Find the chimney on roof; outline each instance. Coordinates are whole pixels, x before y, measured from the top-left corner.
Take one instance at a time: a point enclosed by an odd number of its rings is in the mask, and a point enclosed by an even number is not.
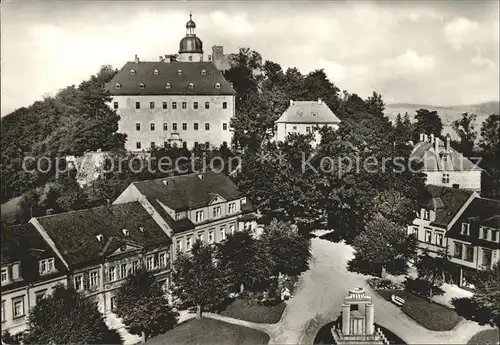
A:
[[[430,135],[430,143],[433,144],[435,140],[435,136],[432,132]]]
[[[446,136],[446,143],[445,150],[448,151],[450,150],[451,138],[449,134],[449,132]]]
[[[292,100],[290,100],[290,106],[293,106],[294,105],[294,101]]]
[[[318,98],[318,103],[321,104],[322,104],[322,99],[320,98]]]
[[[434,149],[436,154],[439,153],[439,146],[440,138],[438,137],[437,136],[434,140]]]
[[[135,56],[134,60],[137,65],[139,63],[139,59],[136,53]]]

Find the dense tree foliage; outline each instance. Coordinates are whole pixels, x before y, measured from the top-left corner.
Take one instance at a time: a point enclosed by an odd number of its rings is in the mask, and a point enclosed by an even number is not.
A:
[[[500,299],[500,266],[497,262],[492,269],[485,272],[485,274],[481,275],[476,286],[476,290],[471,300],[479,307],[487,311],[489,315],[490,324],[500,328],[500,307],[499,303]]]
[[[432,256],[425,250],[417,259],[415,265],[418,274],[418,278],[425,282],[428,300],[432,301],[434,291],[447,280],[450,271],[450,258],[447,253],[443,252],[440,253],[436,256]]]
[[[422,134],[426,134],[428,135],[433,134],[437,137],[441,137],[443,128],[442,122],[437,112],[438,111],[430,111],[426,109],[418,109],[415,116],[416,123],[414,123],[413,134],[413,141],[418,143],[419,135]]]
[[[482,158],[481,167],[485,169],[482,180],[483,184],[482,189],[484,196],[496,199],[500,199],[500,117],[497,113],[488,117],[481,125],[481,137],[480,146],[483,150],[480,155]]]
[[[290,276],[296,276],[306,271],[309,267],[309,261],[311,257],[310,246],[310,241],[308,237],[303,236],[296,231],[292,231],[292,224],[273,220],[269,225],[264,228],[264,231],[260,239],[269,254],[273,264],[273,274],[278,277],[280,273]]]
[[[104,321],[104,316],[99,312],[97,304],[91,299],[84,297],[76,292],[73,288],[68,288],[61,285],[56,287],[51,295],[39,301],[29,314],[27,321],[27,331],[23,338],[23,344],[122,344],[122,339],[116,330],[110,330]]]
[[[116,72],[109,66],[103,66],[99,72],[88,80],[83,82],[77,88],[73,85],[61,90],[53,97],[47,97],[40,101],[36,101],[33,105],[19,109],[1,119],[2,134],[1,141],[2,149],[1,166],[2,190],[1,197],[3,202],[26,191],[42,186],[47,182],[55,180],[55,164],[64,164],[61,159],[68,155],[80,155],[86,151],[99,149],[108,150],[123,147],[125,140],[125,135],[117,133],[119,117],[106,103],[110,101],[109,95],[105,92],[104,84],[112,78]],[[36,167],[38,160],[45,172],[26,172],[23,166],[26,157],[31,157],[26,167],[31,170]],[[50,161],[52,169],[45,169]]]
[[[227,284],[220,270],[215,264],[216,258],[213,247],[204,244],[198,240],[193,244],[190,254],[180,253],[174,264],[173,280],[174,286],[174,295],[188,306],[197,306],[197,317],[201,318],[205,309],[212,309],[222,302],[227,296]]]
[[[466,156],[472,155],[474,148],[475,142],[477,138],[477,132],[475,129],[474,123],[475,123],[477,116],[473,114],[463,113],[460,119],[456,119],[452,124],[452,129],[456,132],[460,139],[458,150]]]
[[[348,270],[355,272],[373,275],[380,275],[384,267],[388,273],[396,275],[407,274],[409,266],[407,262],[416,258],[417,244],[417,240],[415,236],[407,236],[405,229],[399,225],[390,221],[382,216],[377,216],[366,225],[366,229],[358,236],[354,240],[353,247],[355,250],[355,257],[348,262]]]
[[[133,274],[128,276],[124,284],[120,287],[116,296],[116,302],[117,306],[115,312],[123,321],[128,331],[133,334],[144,335],[145,340],[152,336],[164,333],[176,325],[178,317],[178,313],[173,310],[168,300],[163,294],[154,277],[150,272],[141,270]]]

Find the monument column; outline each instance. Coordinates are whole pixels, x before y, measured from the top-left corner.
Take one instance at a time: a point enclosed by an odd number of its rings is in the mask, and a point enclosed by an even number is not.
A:
[[[348,304],[342,304],[342,331],[343,335],[349,335],[350,333],[350,305]]]
[[[368,335],[372,335],[374,332],[374,305],[372,304],[366,304],[365,308],[365,334]]]

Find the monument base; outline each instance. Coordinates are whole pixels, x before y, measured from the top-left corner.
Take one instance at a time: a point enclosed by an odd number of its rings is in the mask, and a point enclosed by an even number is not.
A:
[[[384,336],[378,333],[375,333],[371,335],[344,335],[340,329],[334,327],[331,331],[335,344],[341,345],[346,344],[350,344],[350,345],[354,344],[373,345],[387,345],[388,343]]]

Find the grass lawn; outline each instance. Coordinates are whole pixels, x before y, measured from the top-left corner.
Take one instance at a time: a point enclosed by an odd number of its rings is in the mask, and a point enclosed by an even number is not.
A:
[[[270,337],[265,333],[260,331],[207,318],[193,319],[180,324],[173,329],[162,335],[149,339],[145,344],[152,345],[168,344],[175,345],[196,345],[200,344],[207,345],[218,345],[225,344],[230,345],[234,344],[245,345],[255,345],[268,344]]]
[[[246,300],[244,299],[237,298],[223,310],[220,314],[226,316],[242,320],[258,323],[277,323],[280,319],[283,312],[286,306],[286,305],[283,301],[277,305],[269,307],[255,304],[245,306]]]
[[[436,303],[431,303],[427,300],[404,291],[384,290],[376,290],[376,292],[386,300],[391,301],[391,295],[393,294],[404,299],[405,303],[401,309],[406,314],[427,329],[434,331],[448,331],[454,329],[455,327],[462,318],[453,310]]]
[[[499,341],[500,334],[498,329],[493,329],[489,330],[485,330],[478,333],[473,336],[467,343],[468,344],[497,344]]]

